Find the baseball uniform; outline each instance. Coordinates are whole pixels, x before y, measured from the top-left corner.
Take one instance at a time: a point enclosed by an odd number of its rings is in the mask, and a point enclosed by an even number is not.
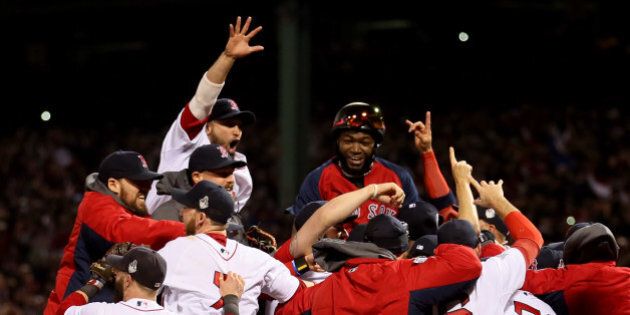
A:
[[[259,308],[257,298],[263,293],[282,302],[289,300],[300,286],[298,279],[290,275],[289,270],[281,263],[262,251],[246,246],[215,233],[210,233],[178,238],[170,242],[159,252],[167,262],[168,267],[163,294],[165,308],[181,314],[222,314],[221,307],[223,303],[219,292],[218,281],[219,277],[231,271],[240,275],[244,278],[245,288],[239,304],[240,314],[255,314]]]
[[[131,315],[136,314],[145,314],[149,313],[153,315],[167,315],[176,314],[167,310],[154,301],[143,299],[134,298],[127,301],[116,303],[104,303],[100,302],[87,304],[79,306],[72,306],[66,310],[65,315],[97,315],[120,314],[124,315],[127,314]]]
[[[448,314],[486,314],[490,315],[517,314],[529,314],[515,311],[515,305],[521,310],[536,310],[540,313],[533,312],[530,314],[555,314],[549,306],[532,295],[517,294],[517,290],[522,287],[525,277],[526,270],[525,259],[520,250],[516,248],[510,248],[501,254],[490,258],[482,262],[482,271],[473,291],[468,296],[468,298],[449,310]],[[543,305],[546,307],[536,308],[535,305]]]
[[[185,106],[171,126],[164,139],[161,150],[158,169],[159,173],[179,171],[188,167],[190,156],[195,149],[211,143],[204,129],[209,118],[199,119],[192,114],[190,107],[199,104],[211,104],[210,109],[215,103],[223,85],[210,82],[205,74],[200,82],[196,93],[192,100]],[[235,212],[239,212],[246,204],[252,194],[253,181],[248,168],[244,166],[234,170],[235,181],[233,192],[235,196]],[[171,199],[170,195],[158,195],[155,182],[152,187],[147,196],[146,202],[150,215],[154,212],[157,207]],[[234,159],[246,162],[246,155],[236,151]]]

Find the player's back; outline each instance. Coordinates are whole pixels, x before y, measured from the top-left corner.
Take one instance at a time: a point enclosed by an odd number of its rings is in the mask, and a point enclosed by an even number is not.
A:
[[[290,298],[297,288],[298,282],[281,263],[262,251],[240,244],[234,241],[209,236],[205,234],[198,234],[193,236],[182,237],[170,242],[159,252],[167,262],[167,274],[164,283],[164,302],[167,309],[183,314],[222,314],[221,306],[223,305],[219,291],[219,277],[231,271],[244,277],[245,287],[239,304],[240,314],[255,314],[258,309],[258,296],[263,293],[284,301]]]
[[[511,248],[499,255],[490,258],[482,262],[482,272],[471,293],[457,305],[449,310],[447,314],[478,314],[499,315],[506,314],[507,305],[517,289],[521,287],[525,278],[526,269],[524,256],[517,248]]]
[[[392,260],[376,258],[354,258],[347,261],[343,267],[319,284],[301,291],[285,305],[280,305],[277,314],[301,314],[309,311],[314,314],[430,314],[432,305],[454,298],[473,285],[481,270],[481,265],[472,248],[450,244],[442,244],[436,250],[436,256],[426,259],[418,259]]]

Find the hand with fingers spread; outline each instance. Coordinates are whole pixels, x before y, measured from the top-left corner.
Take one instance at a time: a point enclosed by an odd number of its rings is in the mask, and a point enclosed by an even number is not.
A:
[[[228,57],[236,59],[246,56],[252,53],[264,50],[264,47],[260,45],[252,46],[249,45],[249,41],[258,33],[262,30],[262,26],[259,26],[250,32],[248,33],[251,24],[252,18],[248,17],[245,22],[245,23],[241,28],[241,18],[239,15],[234,25],[230,24],[229,28],[230,34],[229,39],[226,45],[224,53]]]
[[[452,172],[453,177],[456,183],[459,182],[468,184],[469,179],[472,175],[472,166],[468,164],[465,160],[457,161],[455,155],[455,151],[453,147],[450,147],[449,150],[450,159]]]
[[[414,123],[408,120],[405,121],[409,128],[408,132],[411,133],[413,132],[415,137],[415,145],[418,150],[422,153],[428,152],[432,150],[432,142],[431,119],[431,112],[427,110],[424,123],[420,121]]]
[[[372,184],[368,188],[372,194],[372,199],[375,199],[384,204],[396,207],[400,207],[404,203],[405,195],[404,191],[397,184],[393,183],[385,183],[381,184]]]
[[[487,182],[483,180],[481,182],[471,181],[472,184],[475,188],[479,194],[479,198],[474,201],[476,205],[488,208],[494,208],[498,206],[502,202],[505,200],[504,194],[502,186],[504,181],[500,180],[496,183],[492,181]]]

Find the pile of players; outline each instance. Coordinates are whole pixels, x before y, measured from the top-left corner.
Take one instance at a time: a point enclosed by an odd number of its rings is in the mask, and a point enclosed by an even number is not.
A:
[[[444,179],[432,147],[431,116],[427,111],[425,121],[406,122],[422,159],[426,201],[421,200],[411,174],[405,169],[375,155],[384,138],[385,124],[381,108],[357,101],[341,107],[333,121],[331,130],[336,141],[337,154],[307,175],[289,212],[295,216],[291,239],[278,247],[273,236],[255,227],[246,229],[238,215],[252,194],[253,184],[245,156],[236,150],[242,135],[242,127],[256,122],[254,113],[241,110],[232,99],[218,99],[228,73],[236,60],[264,49],[249,42],[262,28],[250,30],[251,18],[242,23],[240,17],[229,28],[230,35],[224,51],[203,76],[191,101],[182,109],[163,140],[158,172],[150,171],[142,155],[133,151],[117,151],[104,158],[97,172],[87,176],[85,192],[44,314],[130,314],[150,311],[156,314],[255,314],[263,309],[271,314],[630,314],[630,269],[615,266],[620,250],[610,229],[599,223],[580,223],[570,230],[565,241],[543,247],[543,238],[532,222],[503,195],[502,181],[479,181],[472,176],[473,167],[465,161],[457,161],[453,147],[449,152],[455,195]]]

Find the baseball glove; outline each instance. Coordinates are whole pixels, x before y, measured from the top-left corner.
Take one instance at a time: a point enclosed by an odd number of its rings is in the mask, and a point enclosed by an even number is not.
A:
[[[134,244],[130,242],[124,242],[120,243],[116,243],[106,252],[105,256],[110,255],[116,255],[121,256],[125,255],[128,251],[137,246],[137,245]]]
[[[257,248],[263,251],[271,254],[277,250],[277,244],[276,240],[274,236],[258,227],[258,226],[254,225],[249,228],[246,233],[246,236],[250,246]]]
[[[111,267],[103,258],[91,264],[90,268],[91,278],[99,281],[104,284],[110,282],[114,282],[114,275]]]

